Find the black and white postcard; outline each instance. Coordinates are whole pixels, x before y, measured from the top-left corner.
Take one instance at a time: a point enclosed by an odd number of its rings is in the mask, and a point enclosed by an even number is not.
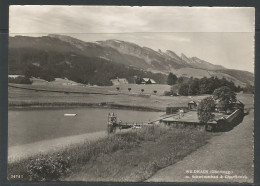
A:
[[[254,139],[253,135],[254,125],[254,97],[255,9],[250,7],[188,7],[166,6],[109,6],[13,5],[9,8],[8,88],[8,180],[41,182],[50,181],[117,182],[198,182],[253,183],[254,175]]]

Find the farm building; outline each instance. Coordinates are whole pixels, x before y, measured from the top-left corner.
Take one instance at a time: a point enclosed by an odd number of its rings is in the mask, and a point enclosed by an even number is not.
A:
[[[141,84],[156,84],[156,83],[153,79],[149,78],[142,78]]]

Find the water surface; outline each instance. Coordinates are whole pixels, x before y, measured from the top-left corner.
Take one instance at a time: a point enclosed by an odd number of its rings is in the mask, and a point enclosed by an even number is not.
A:
[[[25,144],[43,140],[55,139],[56,138],[69,136],[106,130],[107,124],[107,116],[109,112],[113,112],[117,114],[118,120],[122,120],[124,122],[148,122],[149,120],[153,120],[157,118],[164,113],[160,112],[151,112],[143,111],[123,110],[114,109],[92,108],[74,108],[60,109],[54,108],[50,109],[42,108],[38,108],[36,109],[23,109],[9,110],[8,117],[8,143],[9,147],[12,146]],[[65,117],[64,114],[66,113],[75,113],[78,115],[74,117]]]

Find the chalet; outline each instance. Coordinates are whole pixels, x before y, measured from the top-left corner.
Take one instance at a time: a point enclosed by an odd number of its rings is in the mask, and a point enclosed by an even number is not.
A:
[[[156,84],[156,83],[153,79],[149,78],[142,78],[141,84]]]

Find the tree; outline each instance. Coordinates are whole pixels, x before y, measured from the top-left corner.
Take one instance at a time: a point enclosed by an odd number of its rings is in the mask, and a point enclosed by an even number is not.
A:
[[[227,110],[230,106],[232,102],[236,102],[236,94],[235,92],[231,90],[232,89],[226,86],[222,86],[224,87],[221,87],[217,89],[215,89],[214,93],[213,91],[213,95],[215,100],[219,100],[220,104],[222,104],[223,105],[225,110]]]
[[[144,89],[141,89],[141,92],[144,92]]]
[[[189,90],[189,85],[185,83],[183,85],[182,83],[179,87],[178,92],[179,94],[184,96],[188,96]]]
[[[213,89],[211,93],[209,86],[210,86],[210,85],[207,77],[204,77],[199,80],[199,84],[200,94],[211,94],[213,91]]]
[[[154,92],[155,95],[157,92],[157,90],[152,91]]]
[[[131,90],[131,88],[128,88],[129,93]]]
[[[183,77],[179,77],[177,81],[179,83],[177,84],[182,84],[184,82],[184,78]]]
[[[121,89],[118,87],[116,87],[117,91],[119,91]]]
[[[211,97],[207,97],[203,99],[200,103],[197,108],[197,112],[198,118],[200,122],[206,124],[209,120],[214,118],[214,115],[211,113],[214,111],[215,107],[215,100]]]
[[[190,95],[195,95],[199,94],[199,79],[195,78],[195,80],[194,78],[190,84],[189,89],[188,95],[189,94]]]
[[[177,76],[172,73],[169,73],[167,80],[167,84],[169,85],[173,85],[176,84],[177,80],[178,80]]]

